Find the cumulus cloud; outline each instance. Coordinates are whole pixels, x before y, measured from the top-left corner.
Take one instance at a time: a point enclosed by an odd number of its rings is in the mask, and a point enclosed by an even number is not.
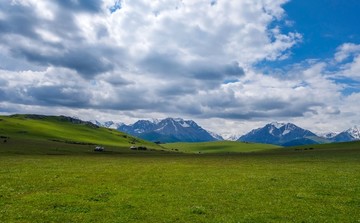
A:
[[[355,44],[351,43],[345,43],[343,44],[337,48],[337,51],[334,57],[337,62],[341,62],[348,58],[349,57],[355,54],[355,55],[360,53],[360,45]]]
[[[148,116],[162,117],[177,116],[196,118],[206,126],[214,127],[210,120],[240,120],[251,120],[258,125],[261,120],[331,117],[343,113],[343,103],[353,101],[342,96],[341,92],[346,86],[335,83],[332,78],[340,76],[346,77],[359,75],[359,46],[351,43],[340,46],[334,56],[334,62],[341,65],[340,72],[328,72],[326,62],[317,61],[290,69],[285,75],[274,72],[262,73],[254,68],[258,62],[282,60],[289,56],[289,52],[303,37],[297,32],[284,32],[276,23],[285,20],[285,13],[282,7],[286,0],[237,1],[187,0],[147,1],[143,0],[61,1],[14,0],[2,1],[0,11],[0,66],[0,112],[44,112],[70,114],[82,113],[85,118],[93,119],[102,115],[119,120]],[[232,128],[237,127],[224,121]]]

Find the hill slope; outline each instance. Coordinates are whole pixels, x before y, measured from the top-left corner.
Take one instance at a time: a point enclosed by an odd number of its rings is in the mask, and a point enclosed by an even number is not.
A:
[[[160,149],[160,147],[152,143],[127,135],[116,130],[99,127],[89,122],[85,122],[78,119],[62,116],[27,115],[13,115],[11,116],[0,116],[0,148],[12,148],[13,150],[20,147],[32,148],[36,151],[35,147],[50,150],[56,148],[61,150],[64,148],[78,148],[86,146],[90,150],[96,145],[100,145],[114,147],[129,150],[130,145],[143,145],[149,147],[149,148]]]
[[[282,148],[279,146],[263,144],[248,143],[229,141],[217,141],[215,142],[211,142],[189,143],[172,143],[164,144],[163,146],[168,149],[188,153],[244,153],[261,151]]]

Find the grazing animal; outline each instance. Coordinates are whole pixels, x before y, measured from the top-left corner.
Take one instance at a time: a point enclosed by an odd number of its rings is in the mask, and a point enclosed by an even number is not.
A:
[[[133,150],[147,150],[147,147],[143,146],[135,147],[137,146],[131,146],[130,149]]]
[[[105,148],[101,146],[96,146],[94,150],[94,151],[99,152],[101,152],[105,150]]]

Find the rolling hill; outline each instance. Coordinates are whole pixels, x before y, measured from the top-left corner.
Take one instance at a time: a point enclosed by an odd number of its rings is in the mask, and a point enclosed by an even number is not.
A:
[[[15,152],[23,151],[34,152],[46,151],[49,152],[68,152],[72,150],[83,151],[92,151],[95,145],[102,145],[114,151],[127,151],[131,145],[141,145],[153,149],[163,149],[156,144],[139,139],[116,130],[100,127],[89,122],[82,121],[78,119],[64,116],[27,115],[13,115],[9,116],[0,116],[0,152],[8,151]]]

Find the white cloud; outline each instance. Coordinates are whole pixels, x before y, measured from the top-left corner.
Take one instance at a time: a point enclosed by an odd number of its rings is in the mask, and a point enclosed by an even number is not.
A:
[[[267,0],[217,1],[215,5],[209,0],[175,0],[165,1],[121,0],[121,8],[113,13],[108,10],[115,2],[107,0],[100,3],[96,1],[64,1],[60,2],[27,0],[29,1],[14,1],[0,9],[0,17],[5,21],[0,39],[0,59],[4,58],[8,63],[0,68],[0,112],[14,113],[18,112],[74,115],[86,119],[112,120],[127,122],[140,118],[163,118],[168,116],[192,118],[211,130],[222,133],[242,133],[270,121],[291,121],[311,128],[315,122],[318,129],[336,125],[342,127],[351,121],[341,123],[334,118],[349,116],[348,120],[357,120],[353,113],[359,107],[352,104],[358,96],[354,94],[345,98],[340,93],[344,86],[336,84],[330,77],[345,76],[358,77],[360,64],[359,45],[347,43],[339,47],[334,60],[342,63],[342,71],[329,74],[326,70],[327,62],[316,61],[289,71],[286,76],[273,73],[265,75],[254,68],[255,63],[266,60],[281,60],[287,58],[292,47],[301,41],[302,36],[296,32],[283,33],[276,23],[284,19],[283,0]],[[23,24],[17,23],[19,18],[26,18]],[[8,30],[6,24],[14,28]]]
[[[338,47],[337,50],[336,54],[334,56],[335,61],[340,64],[339,65],[342,71],[337,73],[337,76],[351,78],[356,80],[360,80],[360,45],[355,44],[351,43],[345,43]]]
[[[334,57],[337,62],[341,62],[348,58],[349,57],[354,54],[359,54],[360,52],[360,45],[355,44],[351,43],[345,43],[343,44],[337,48],[337,51]]]

